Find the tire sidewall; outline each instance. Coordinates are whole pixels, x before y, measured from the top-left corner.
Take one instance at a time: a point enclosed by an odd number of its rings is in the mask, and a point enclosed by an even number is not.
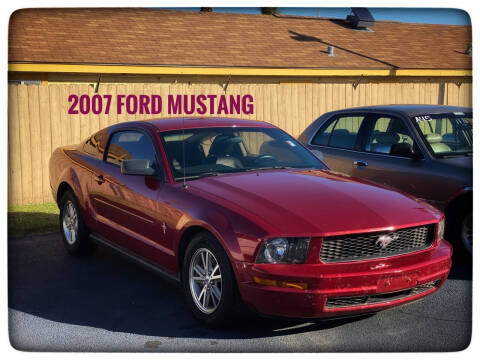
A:
[[[190,309],[196,319],[210,326],[216,327],[220,327],[224,326],[233,319],[236,290],[236,283],[231,265],[227,255],[224,250],[213,235],[203,232],[194,236],[187,247],[182,268],[182,285],[187,305]],[[190,263],[195,251],[200,248],[205,248],[211,251],[219,264],[222,277],[222,293],[219,305],[213,313],[209,314],[205,314],[198,308],[193,299],[190,287]]]
[[[467,258],[472,257],[472,254],[467,248],[464,243],[463,234],[463,225],[467,218],[472,215],[472,213],[471,209],[466,209],[468,210],[463,211],[461,215],[458,219],[456,225],[456,232],[455,232],[458,239],[458,244],[461,248],[461,255],[463,258]],[[472,248],[472,252],[473,252],[473,246]],[[473,216],[472,219],[473,221]]]
[[[83,221],[82,213],[77,200],[75,196],[72,191],[67,191],[62,197],[59,205],[60,211],[59,220],[60,230],[64,246],[70,254],[80,254],[85,253],[89,249],[90,245],[88,237],[89,235],[87,230]],[[76,241],[72,244],[68,243],[65,237],[63,226],[63,218],[65,207],[66,202],[71,201],[75,209],[77,215],[78,227],[78,235]]]
[[[451,220],[452,224],[449,230],[447,225],[448,235],[447,240],[448,240],[455,245],[454,250],[454,256],[459,259],[470,262],[472,259],[472,255],[467,249],[464,244],[462,236],[462,226],[464,221],[468,216],[472,214],[472,205],[465,205],[456,209],[454,213],[452,213],[452,218]]]

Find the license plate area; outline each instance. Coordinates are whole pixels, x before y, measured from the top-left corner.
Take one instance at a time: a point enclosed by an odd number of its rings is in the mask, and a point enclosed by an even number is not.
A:
[[[384,293],[398,290],[399,289],[404,289],[414,287],[418,284],[418,272],[410,272],[406,273],[397,275],[392,275],[381,277],[377,283],[377,292]]]

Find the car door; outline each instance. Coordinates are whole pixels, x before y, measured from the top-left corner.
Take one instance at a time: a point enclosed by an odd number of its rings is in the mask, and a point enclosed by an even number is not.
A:
[[[428,167],[428,162],[415,140],[415,135],[408,123],[403,117],[386,114],[370,115],[365,125],[360,142],[360,151],[355,154],[351,175],[370,180],[380,184],[384,184],[409,193],[422,198],[429,193],[428,187],[431,182],[432,170]],[[390,155],[391,145],[402,142],[409,143],[419,156],[418,158]]]
[[[163,217],[163,209],[158,196],[164,186],[163,173],[153,138],[147,131],[138,129],[126,129],[112,133],[109,140],[101,166],[97,168],[92,187],[92,193],[93,205],[97,219],[97,227],[101,235],[112,242],[145,258],[161,262],[172,255],[171,249],[165,245],[165,225]],[[121,162],[125,159],[146,159],[150,161],[150,166],[156,169],[156,174],[152,176],[124,175],[121,171]]]
[[[350,175],[352,175],[353,168],[353,162],[356,161],[360,147],[359,136],[363,131],[364,126],[367,115],[360,113],[343,113],[332,117],[324,123],[313,137],[310,143],[309,148],[321,158],[327,165],[330,169]]]

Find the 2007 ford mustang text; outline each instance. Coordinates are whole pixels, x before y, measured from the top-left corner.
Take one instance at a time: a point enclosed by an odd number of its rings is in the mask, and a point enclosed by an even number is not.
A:
[[[443,239],[444,217],[442,213],[418,199],[369,182],[332,172],[306,148],[283,131],[268,123],[234,119],[208,118],[186,118],[131,122],[113,125],[94,134],[80,144],[56,149],[50,160],[50,186],[60,209],[60,225],[64,244],[68,252],[77,255],[90,253],[98,243],[109,246],[145,266],[182,285],[187,304],[196,318],[209,325],[218,326],[232,323],[244,306],[263,315],[297,318],[323,318],[374,312],[422,298],[438,290],[447,278],[451,264],[451,245]]]

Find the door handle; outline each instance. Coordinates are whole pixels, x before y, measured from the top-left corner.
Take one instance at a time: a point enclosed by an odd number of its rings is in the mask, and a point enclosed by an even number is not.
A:
[[[368,165],[368,163],[364,161],[359,160],[355,160],[353,163],[354,165],[363,167],[367,167]]]
[[[103,175],[97,175],[99,176],[95,176],[97,177],[95,178],[98,184],[100,185],[105,182],[105,179]]]

